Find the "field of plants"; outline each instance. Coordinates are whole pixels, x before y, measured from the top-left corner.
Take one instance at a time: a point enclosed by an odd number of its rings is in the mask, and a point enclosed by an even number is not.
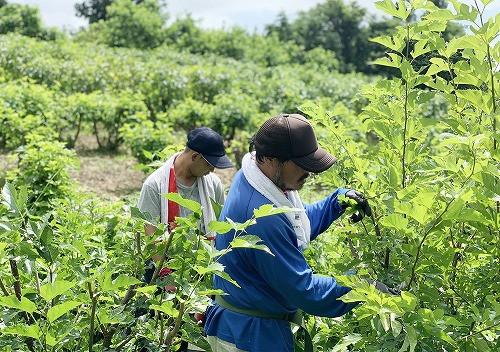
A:
[[[385,75],[370,76],[360,73],[339,73],[328,59],[328,50],[306,51],[279,59],[266,57],[265,45],[247,57],[211,51],[179,50],[179,43],[151,48],[117,47],[93,38],[104,22],[74,37],[14,33],[0,34],[0,152],[14,160],[15,167],[0,172],[0,351],[177,351],[182,339],[207,351],[211,351],[193,314],[204,312],[211,296],[222,293],[210,287],[213,274],[232,281],[216,259],[228,251],[241,249],[268,250],[256,235],[245,235],[245,229],[261,217],[271,215],[277,210],[265,207],[256,210],[254,219],[246,223],[212,222],[212,229],[224,233],[233,228],[242,233],[226,251],[216,251],[196,228],[201,212],[200,204],[172,196],[175,201],[193,211],[193,215],[182,219],[170,237],[161,226],[153,237],[144,236],[144,224],[150,220],[136,208],[136,194],[122,201],[105,201],[95,193],[82,192],[68,173],[79,164],[74,147],[82,135],[93,136],[100,151],[128,153],[137,159],[146,174],[184,143],[186,130],[206,124],[222,134],[236,166],[248,148],[248,140],[263,120],[282,112],[301,112],[312,120],[321,145],[339,159],[329,171],[315,177],[300,193],[304,200],[313,202],[338,187],[356,188],[367,196],[373,210],[372,216],[355,225],[340,219],[306,251],[306,258],[316,273],[333,276],[352,289],[342,300],[363,302],[353,312],[336,319],[306,316],[306,325],[317,351],[500,351],[500,238],[499,133],[497,127],[499,96],[500,16],[485,18],[485,9],[496,1],[484,0],[465,3],[453,0],[444,9],[427,0],[381,0],[375,4],[398,24],[387,34],[370,39],[386,53],[373,62]],[[379,293],[363,279],[376,279],[402,290],[400,297]],[[145,264],[159,251],[165,253],[152,277],[145,277]],[[471,28],[458,37],[442,35],[452,21]],[[159,275],[163,265],[176,270],[170,276]],[[303,340],[297,339],[296,350],[301,352]]]

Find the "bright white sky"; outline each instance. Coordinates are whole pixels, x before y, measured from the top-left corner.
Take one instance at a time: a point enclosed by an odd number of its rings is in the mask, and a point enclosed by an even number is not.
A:
[[[206,28],[230,27],[236,25],[242,26],[251,32],[255,30],[262,31],[265,25],[274,22],[279,12],[284,11],[288,16],[293,18],[299,11],[309,9],[323,0],[167,0],[167,12],[174,18],[181,15],[190,13],[194,18],[199,20],[201,25]],[[74,4],[81,0],[10,0],[7,2],[37,5],[40,9],[45,25],[75,30],[82,26],[86,25],[86,21],[75,16]],[[500,12],[500,0],[493,0],[485,14],[487,18]],[[374,7],[375,0],[358,0],[357,3],[365,7],[372,13],[381,14]],[[463,2],[473,3],[473,0],[466,0]]]

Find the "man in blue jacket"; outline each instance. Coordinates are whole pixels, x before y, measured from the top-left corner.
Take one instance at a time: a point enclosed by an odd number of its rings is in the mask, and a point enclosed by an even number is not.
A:
[[[225,267],[225,271],[239,284],[240,288],[216,276],[214,280],[215,288],[223,290],[227,295],[218,298],[207,311],[205,329],[210,344],[214,352],[229,351],[272,352],[293,351],[293,338],[290,326],[291,317],[299,310],[314,315],[329,317],[338,317],[352,310],[356,304],[343,302],[338,299],[351,289],[337,284],[334,278],[313,274],[302,253],[309,243],[330,226],[345,211],[345,206],[338,201],[339,195],[344,194],[358,202],[369,216],[370,210],[368,204],[361,194],[353,190],[338,189],[324,199],[311,205],[302,205],[297,191],[301,189],[310,173],[320,173],[332,166],[336,159],[318,145],[312,126],[303,116],[296,114],[283,114],[270,119],[263,124],[252,141],[254,152],[245,156],[241,170],[235,176],[221,215],[221,220],[229,219],[242,223],[251,218],[254,210],[265,204],[291,207],[297,211],[260,218],[256,224],[247,229],[247,233],[259,236],[273,254],[251,249],[236,249],[218,259]],[[218,250],[227,248],[234,237],[234,232],[217,235],[215,245]]]

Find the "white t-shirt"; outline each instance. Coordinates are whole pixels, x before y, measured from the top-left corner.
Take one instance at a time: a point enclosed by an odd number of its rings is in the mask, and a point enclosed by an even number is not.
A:
[[[160,190],[161,178],[166,176],[159,172],[154,172],[146,179],[142,187],[138,203],[138,207],[140,211],[149,213],[156,223],[160,222],[161,214],[160,215],[161,207],[160,203],[161,197]],[[204,176],[209,184],[214,187],[209,187],[210,192],[209,196],[218,203],[222,205],[224,202],[224,188],[219,177],[213,173],[207,174],[209,175]],[[196,201],[200,203],[200,197],[197,182],[194,182],[193,186],[189,187],[182,184],[177,179],[177,190],[182,197]],[[180,211],[180,216],[184,217],[190,214],[191,211],[181,206]]]

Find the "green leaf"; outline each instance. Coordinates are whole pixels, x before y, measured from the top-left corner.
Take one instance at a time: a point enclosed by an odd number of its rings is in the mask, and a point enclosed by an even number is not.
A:
[[[391,227],[399,231],[403,231],[407,229],[408,225],[408,219],[406,218],[402,215],[397,213],[393,213],[383,217],[380,221],[381,224],[387,227]]]
[[[196,294],[199,296],[204,296],[221,295],[226,295],[226,294],[223,290],[219,289],[210,289],[206,290],[198,291]]]
[[[495,0],[480,0],[483,5],[486,6],[492,2],[493,1]]]
[[[450,10],[446,9],[442,9],[436,8],[436,9],[432,11],[425,15],[425,19],[428,20],[439,20],[446,23],[446,21],[453,20],[455,16],[453,14]]]
[[[413,58],[416,58],[432,50],[428,45],[428,40],[419,40],[421,41],[417,41],[411,54]]]
[[[24,297],[21,297],[21,301],[19,301],[15,295],[12,295],[8,296],[0,297],[0,306],[21,310],[31,314],[31,313],[35,312],[37,307],[36,306],[33,302],[28,299]]]
[[[409,339],[410,351],[410,352],[414,352],[415,349],[417,344],[417,336],[416,332],[414,328],[410,326],[409,326],[407,327],[406,327],[408,339]]]
[[[384,1],[379,1],[375,2],[375,4],[376,8],[385,12],[386,13],[402,20],[406,20],[410,14],[410,11],[406,8],[405,1],[403,0],[399,0],[397,1],[397,5],[394,4],[392,0],[382,0]]]
[[[120,288],[127,287],[138,284],[141,284],[141,281],[133,277],[126,275],[119,275],[113,282],[113,288],[117,289]]]
[[[409,346],[409,340],[408,333],[405,337],[402,347],[400,348],[398,352],[406,352]]]
[[[371,64],[379,65],[384,66],[398,68],[401,66],[402,60],[400,56],[396,54],[392,53],[387,53],[388,57],[379,58],[371,62]]]
[[[236,286],[236,287],[241,288],[241,286],[225,272],[219,271],[215,272],[214,271],[214,275],[216,275],[222,278]]]
[[[144,220],[150,223],[154,221],[154,220],[150,213],[148,212],[141,212],[139,208],[135,207],[131,207],[130,210],[132,219],[133,218],[135,218]]]
[[[71,282],[64,280],[58,280],[53,283],[49,283],[44,285],[40,287],[40,296],[47,301],[49,301],[58,296],[66,292],[76,285],[76,282]]]
[[[219,271],[224,271],[224,266],[221,264],[217,262],[214,262],[205,267],[197,265],[193,268],[201,275],[204,275],[209,273],[213,273]]]
[[[127,287],[141,283],[141,281],[133,277],[126,275],[122,274],[118,276],[115,280],[111,280],[111,272],[106,271],[102,280],[101,285],[101,291],[115,291],[125,287]]]
[[[3,202],[7,207],[8,210],[16,214],[19,214],[19,211],[17,203],[16,198],[17,195],[15,190],[11,185],[9,182],[6,182],[2,189],[2,196]]]
[[[4,329],[0,331],[5,334],[12,335],[27,337],[30,337],[37,340],[39,339],[41,335],[39,326],[35,324],[36,325],[17,325],[4,328]]]
[[[148,296],[153,294],[157,291],[158,287],[157,285],[149,285],[147,286],[136,288],[136,292],[142,293]]]
[[[382,326],[386,332],[391,328],[390,319],[390,314],[386,312],[382,311],[378,313]]]
[[[232,248],[247,248],[261,250],[266,252],[269,254],[273,255],[269,249],[266,245],[262,244],[262,240],[257,236],[253,235],[245,235],[236,237],[231,241],[230,246]]]
[[[423,225],[427,223],[427,221],[430,217],[428,213],[428,209],[424,206],[413,202],[411,203],[400,203],[396,205],[396,211],[400,213],[405,214],[410,217],[414,219],[419,223]]]
[[[149,306],[149,308],[154,310],[159,311],[171,317],[176,317],[179,315],[179,311],[174,307],[174,304],[172,300],[164,302],[160,305],[153,305]]]
[[[391,320],[391,325],[392,333],[394,337],[398,337],[400,334],[402,330],[402,324],[396,319],[396,315],[393,313],[392,312],[390,316]]]
[[[211,221],[208,226],[209,230],[213,231],[219,234],[224,234],[232,230],[234,228],[233,227],[230,223],[226,222],[218,221]]]
[[[274,205],[270,204],[265,204],[256,209],[254,209],[254,216],[256,219],[259,218],[278,214],[287,213],[287,212],[299,210],[299,209],[290,208],[288,207],[275,207]]]
[[[65,302],[57,305],[50,308],[47,313],[47,318],[51,324],[53,322],[66,313],[84,303],[76,301],[67,301]]]
[[[468,35],[466,36],[462,36],[457,38],[453,38],[448,44],[446,50],[446,55],[449,57],[456,52],[461,49],[472,49],[481,52],[486,52],[488,47],[484,44],[479,36],[473,35]]]
[[[337,343],[330,351],[333,352],[344,352],[350,350],[347,348],[351,345],[353,345],[362,340],[362,336],[359,334],[351,334],[342,338],[342,340]]]
[[[413,68],[410,62],[408,62],[405,58],[401,63],[400,68],[401,74],[402,72],[402,77],[407,81],[409,81],[415,78],[417,74],[416,73]]]
[[[399,52],[404,45],[404,41],[400,38],[397,36],[377,36],[379,37],[371,38],[370,41],[371,41],[382,45],[392,50],[397,51]]]
[[[414,295],[408,292],[403,291],[402,290],[400,298],[401,297],[403,307],[402,308],[406,311],[412,311],[416,308],[418,301],[417,297]]]
[[[229,218],[226,218],[226,221],[231,224],[232,227],[236,232],[243,231],[250,226],[254,225],[256,223],[256,219],[255,218],[251,218],[245,222],[243,223],[234,222],[234,221]]]
[[[219,218],[222,211],[222,205],[220,204],[212,198],[210,198],[211,203],[214,211],[215,217],[217,219]]]
[[[441,58],[431,58],[430,61],[432,63],[426,73],[426,76],[431,76],[443,71],[448,71],[448,66],[446,62]]]
[[[176,193],[169,193],[164,196],[164,197],[169,200],[170,200],[191,211],[196,214],[201,215],[201,204],[193,200],[183,198],[180,194]]]

